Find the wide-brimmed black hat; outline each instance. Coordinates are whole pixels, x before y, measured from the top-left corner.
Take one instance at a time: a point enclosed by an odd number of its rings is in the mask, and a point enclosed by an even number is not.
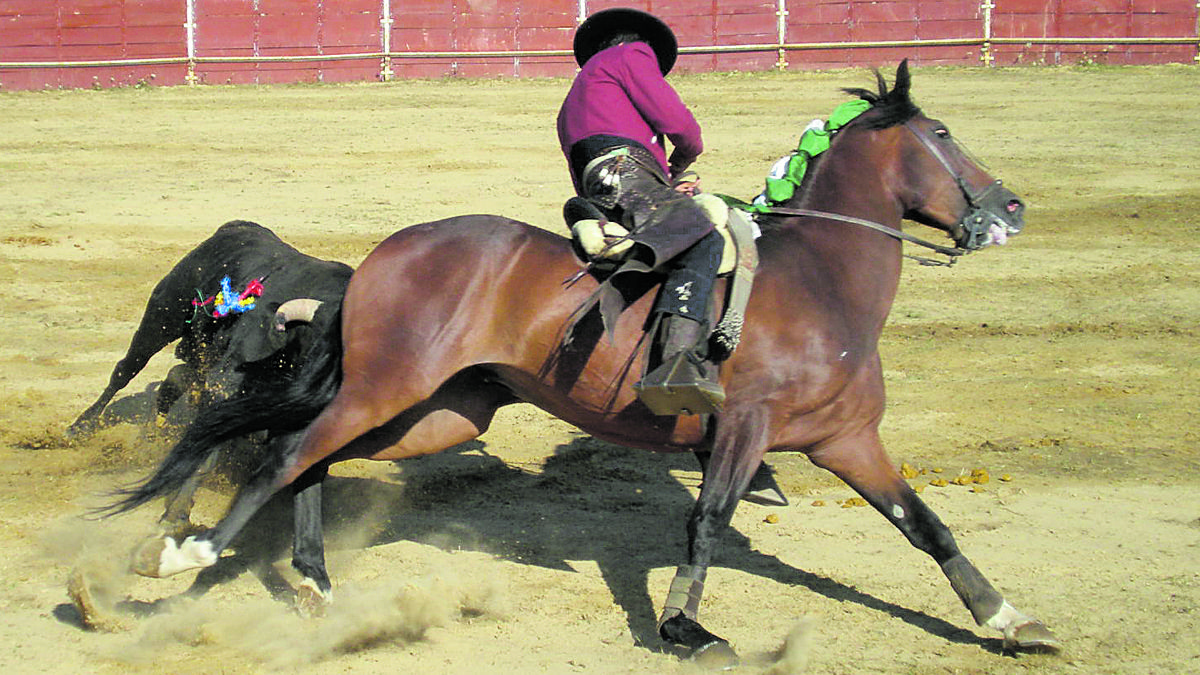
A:
[[[672,68],[676,60],[678,49],[677,41],[673,32],[664,22],[651,14],[640,10],[629,8],[612,8],[597,12],[588,17],[579,27],[574,35],[573,50],[577,62],[581,67],[593,56],[601,50],[603,44],[617,33],[626,32],[637,33],[655,52],[662,74],[666,75]]]

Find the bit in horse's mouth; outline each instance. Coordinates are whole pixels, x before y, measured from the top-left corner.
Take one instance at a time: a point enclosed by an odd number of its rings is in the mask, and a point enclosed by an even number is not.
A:
[[[1022,227],[1020,223],[1011,223],[990,213],[990,223],[985,231],[980,238],[977,248],[981,249],[993,245],[1001,246],[1006,244],[1009,238],[1018,234],[1022,231]]]
[[[1009,228],[997,222],[993,222],[990,226],[983,246],[994,245],[1005,245],[1009,234]]]

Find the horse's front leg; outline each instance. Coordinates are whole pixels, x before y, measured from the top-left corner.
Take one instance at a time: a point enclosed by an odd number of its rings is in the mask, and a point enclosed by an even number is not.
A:
[[[914,546],[930,555],[940,566],[953,588],[979,625],[999,630],[1003,634],[1005,650],[1058,651],[1060,642],[1043,623],[1022,613],[1009,604],[982,574],[960,551],[950,531],[901,476],[886,454],[876,432],[871,431],[854,438],[847,438],[823,445],[808,455],[813,463],[834,473],[856,491],[903,533]]]
[[[733,415],[727,412],[722,418],[716,432],[700,495],[690,515],[688,523],[688,564],[679,567],[673,580],[659,623],[659,633],[664,640],[683,649],[695,660],[716,666],[728,666],[737,663],[737,656],[726,640],[711,633],[699,623],[697,617],[706,575],[720,535],[729,524],[740,498],[753,478],[765,452],[764,423],[753,414]]]

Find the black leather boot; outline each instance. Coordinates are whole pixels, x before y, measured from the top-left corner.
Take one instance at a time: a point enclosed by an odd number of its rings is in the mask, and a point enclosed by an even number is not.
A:
[[[718,367],[704,358],[701,345],[707,337],[703,324],[690,318],[668,313],[662,320],[662,362],[633,387],[642,401],[655,415],[693,415],[720,412],[725,398],[725,392],[717,380]]]

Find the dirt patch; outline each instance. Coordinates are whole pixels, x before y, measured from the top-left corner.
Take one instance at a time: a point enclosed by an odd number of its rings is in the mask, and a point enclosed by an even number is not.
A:
[[[653,456],[604,444],[526,405],[507,409],[483,438],[442,455],[396,464],[349,462],[336,467],[326,495],[336,602],[324,619],[305,621],[291,613],[290,514],[286,504],[270,504],[221,563],[204,574],[161,580],[128,577],[123,561],[158,516],[154,508],[100,523],[84,518],[110,491],[142,476],[167,448],[165,435],[145,418],[148,400],[173,361],[165,350],[114,404],[121,422],[85,443],[71,445],[61,432],[98,394],[133,332],[150,289],[180,256],[231,218],[259,221],[306,252],[355,264],[382,238],[405,225],[468,212],[495,212],[556,229],[570,184],[554,141],[552,120],[568,82],[545,80],[424,81],[336,86],[223,87],[5,93],[0,121],[0,261],[3,327],[0,343],[0,572],[3,576],[0,665],[8,672],[493,672],[690,673],[694,667],[653,649],[653,622],[685,543],[684,518],[701,480],[689,457]],[[915,70],[914,96],[1030,204],[1027,231],[1002,248],[971,255],[951,270],[908,266],[882,347],[890,398],[883,430],[891,455],[957,536],[964,550],[1016,606],[1046,620],[1067,643],[1064,656],[1003,656],[996,636],[974,625],[935,566],[838,481],[792,454],[770,458],[793,505],[783,508],[742,505],[709,578],[703,611],[706,626],[735,643],[750,672],[888,673],[1025,672],[1155,673],[1200,670],[1197,482],[1200,283],[1200,166],[1195,161],[1195,67]],[[750,197],[805,124],[844,100],[838,88],[871,84],[868,72],[695,75],[675,82],[704,125],[708,149],[699,167],[707,189]],[[97,599],[118,609],[124,631],[85,631],[67,597],[67,577],[80,563],[90,569]],[[195,519],[214,523],[233,488],[215,480],[202,491]],[[953,480],[982,470],[988,482]]]

